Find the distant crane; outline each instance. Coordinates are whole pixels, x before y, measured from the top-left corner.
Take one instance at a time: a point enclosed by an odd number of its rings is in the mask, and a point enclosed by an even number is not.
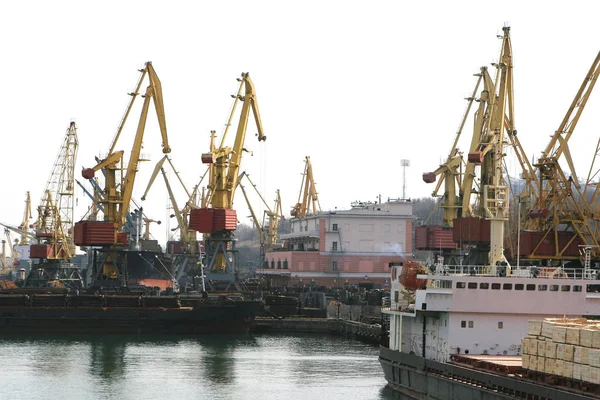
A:
[[[74,170],[78,147],[78,140],[75,122],[71,122],[65,136],[44,191],[38,210],[38,218],[35,227],[36,235],[41,243],[45,243],[46,249],[36,254],[45,255],[47,259],[69,261],[75,253],[75,246],[73,242],[74,196]]]
[[[201,246],[197,240],[196,231],[189,228],[189,210],[196,205],[195,201],[197,190],[204,176],[191,194],[189,192],[169,157],[166,154],[156,165],[145,191],[141,198],[143,202],[146,198],[160,170],[163,177],[173,212],[169,217],[177,219],[177,227],[170,230],[174,232],[179,230],[179,240],[168,239],[167,246],[168,252],[172,260],[176,278],[180,285],[185,286],[187,277],[203,274],[196,270],[198,258],[200,256]],[[187,201],[184,207],[180,208],[176,199],[170,182],[164,167],[165,161],[167,161],[184,190],[187,197]]]
[[[155,223],[158,225],[162,224],[160,220],[155,220],[147,217],[143,217],[143,220],[145,224],[145,228],[144,239],[146,240],[150,240],[150,225],[151,223]]]
[[[305,168],[303,174],[300,192],[297,204],[291,209],[291,216],[297,218],[302,218],[313,213],[316,214],[321,211],[320,205],[313,176],[312,165],[309,156],[305,156]]]
[[[281,200],[280,191],[277,189],[275,203],[273,208],[265,210],[264,217],[263,226],[266,226],[266,246],[267,250],[271,250],[278,245],[279,237],[278,229],[280,221],[284,219],[282,208],[282,204]]]
[[[280,193],[277,189],[275,204],[273,208],[271,209],[246,172],[242,172],[238,181],[238,184],[242,191],[252,217],[253,223],[256,228],[258,233],[261,250],[269,250],[276,246],[278,239],[278,229],[279,221],[283,219]],[[260,198],[265,208],[262,222],[260,222],[252,206],[245,188],[242,183],[244,177],[246,178]],[[261,260],[264,259],[264,251],[262,255]]]
[[[75,122],[71,122],[66,132],[65,137],[55,161],[38,207],[38,217],[35,226],[35,233],[38,243],[30,245],[30,258],[40,260],[32,265],[30,273],[25,282],[25,286],[45,286],[49,280],[59,280],[70,286],[79,286],[83,285],[83,280],[77,268],[69,264],[70,261],[75,254],[75,246],[73,233],[74,215],[74,171],[78,148],[78,141],[77,130]],[[22,227],[26,226],[29,212],[27,204]]]
[[[6,227],[4,230],[6,241],[8,244],[10,252],[12,265],[17,267],[20,263],[19,257],[19,253],[15,250],[10,234],[10,230]],[[17,238],[15,241],[18,242]]]
[[[30,227],[30,221],[32,217],[30,192],[28,190],[26,194],[25,206],[22,223],[18,227],[22,232],[20,236],[19,245],[25,245],[29,244],[29,237],[27,233]]]

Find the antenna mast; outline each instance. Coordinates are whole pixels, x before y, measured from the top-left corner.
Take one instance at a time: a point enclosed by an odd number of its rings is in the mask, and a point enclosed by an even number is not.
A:
[[[402,159],[401,161],[401,165],[403,169],[403,176],[402,195],[402,199],[406,199],[406,167],[410,167],[410,160],[406,159]]]

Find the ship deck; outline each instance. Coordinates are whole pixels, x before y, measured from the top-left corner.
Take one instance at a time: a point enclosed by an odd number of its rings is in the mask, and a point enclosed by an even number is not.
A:
[[[513,374],[522,369],[522,356],[488,355],[451,355],[451,361],[453,364],[466,365],[476,368],[502,373]]]

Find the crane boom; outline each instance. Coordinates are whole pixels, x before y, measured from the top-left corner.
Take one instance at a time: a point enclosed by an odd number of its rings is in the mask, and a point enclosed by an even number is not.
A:
[[[247,176],[244,170],[238,180],[238,185],[242,191],[244,197],[248,206],[251,216],[254,225],[258,233],[259,237],[259,242],[261,247],[265,245],[266,241],[266,236],[263,227],[259,221],[249,199],[248,194],[247,194],[244,186],[241,181],[243,176]]]
[[[543,163],[545,159],[549,159],[558,160],[563,153],[568,164],[571,175],[576,183],[578,182],[575,169],[568,146],[568,142],[573,132],[586,105],[590,95],[595,85],[600,72],[600,52],[599,52],[589,70],[559,127],[544,150],[540,159],[540,163]]]
[[[243,102],[233,147],[231,148],[224,145],[230,123],[228,123],[218,148],[214,148],[214,131],[211,135],[211,153],[206,153],[202,155],[203,162],[213,164],[214,169],[211,173],[211,184],[213,188],[212,197],[210,203],[213,208],[232,209],[234,196],[239,173],[246,134],[250,112],[252,110],[258,133],[258,142],[266,140],[258,107],[254,85],[251,80],[248,73],[242,73],[240,84],[229,119],[231,121],[238,102]],[[244,87],[246,91],[242,97],[241,93]]]
[[[172,152],[168,142],[161,84],[151,62],[147,62],[144,68],[135,93],[130,93],[132,100],[129,105],[111,146],[109,155],[92,168],[84,169],[83,176],[87,179],[93,178],[95,172],[101,169],[105,171],[106,181],[103,199],[105,211],[105,220],[113,223],[118,230],[125,224],[126,217],[132,197],[133,190],[139,164],[143,138],[151,98],[154,102],[162,138],[162,149],[164,154]],[[149,83],[145,92],[143,105],[125,174],[122,178],[120,184],[117,184],[116,175],[117,163],[122,161],[124,151],[114,151],[116,143],[119,138],[124,123],[133,105],[134,100],[138,94],[137,92],[145,75],[148,75]],[[120,188],[121,193],[117,192]]]

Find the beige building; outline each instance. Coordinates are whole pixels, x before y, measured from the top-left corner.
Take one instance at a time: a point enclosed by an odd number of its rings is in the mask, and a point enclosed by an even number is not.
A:
[[[408,200],[389,200],[384,203],[353,203],[350,210],[336,210],[291,220],[291,233],[280,236],[284,244],[283,248],[266,252],[265,265],[256,272],[269,279],[274,286],[294,286],[300,284],[312,284],[335,287],[366,282],[371,282],[376,286],[387,287],[390,278],[389,263],[406,260],[412,258],[412,203]]]

